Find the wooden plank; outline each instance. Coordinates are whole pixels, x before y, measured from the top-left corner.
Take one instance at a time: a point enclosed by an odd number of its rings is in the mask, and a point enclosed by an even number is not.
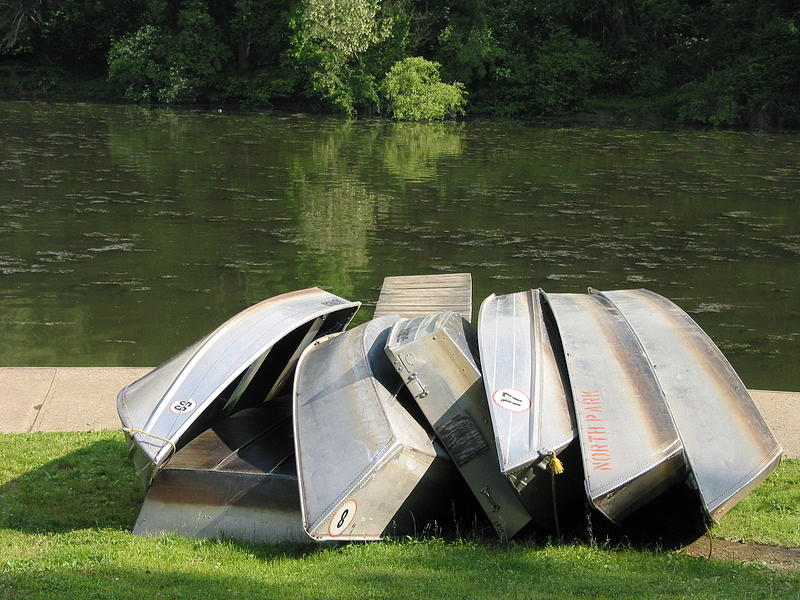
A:
[[[442,296],[434,298],[426,298],[425,301],[420,301],[416,298],[407,297],[399,298],[384,298],[380,301],[384,303],[389,303],[394,306],[398,306],[403,305],[413,307],[425,308],[425,310],[436,308],[438,306],[451,306],[455,305],[459,307],[464,307],[465,311],[469,309],[469,299],[465,298],[456,298]],[[433,313],[426,312],[422,314],[428,315]]]
[[[467,273],[445,274],[385,277],[375,311],[375,317],[387,315],[399,315],[406,318],[411,318],[451,311],[461,314],[467,320],[471,320],[472,306],[472,288],[471,275]]]
[[[390,292],[381,294],[383,298],[407,298],[415,300],[436,297],[459,298],[463,300],[471,298],[471,293],[464,293],[464,291],[455,288],[450,290],[445,289],[419,288],[421,289],[402,292]]]

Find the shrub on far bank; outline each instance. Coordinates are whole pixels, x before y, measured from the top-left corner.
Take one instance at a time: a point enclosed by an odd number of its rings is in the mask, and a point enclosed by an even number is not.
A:
[[[109,69],[108,73],[109,81],[129,102],[143,103],[154,102],[160,100],[165,101],[165,89],[174,88],[175,82],[170,81],[175,72],[170,73],[167,63],[166,51],[161,41],[163,34],[157,27],[146,25],[138,30],[114,42],[109,52],[108,59]]]
[[[108,55],[108,71],[109,81],[128,101],[140,103],[154,102],[163,103],[191,103],[208,96],[211,91],[220,87],[223,67],[229,58],[229,53],[221,39],[221,34],[216,24],[209,14],[203,2],[191,1],[178,14],[179,30],[173,31],[167,28],[147,25],[113,42]]]
[[[548,33],[548,37],[527,52],[508,51],[483,81],[476,83],[472,101],[475,112],[503,116],[512,116],[550,114],[580,110],[584,106],[608,61],[596,44],[587,39],[579,38],[563,27],[555,27]]]
[[[411,57],[396,62],[388,72],[381,86],[389,116],[397,120],[423,121],[438,120],[463,115],[466,96],[463,83],[457,82],[450,84],[442,82],[439,71],[441,64],[419,57]]]

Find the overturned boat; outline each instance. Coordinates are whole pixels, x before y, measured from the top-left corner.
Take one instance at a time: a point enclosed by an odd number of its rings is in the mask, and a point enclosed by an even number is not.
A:
[[[277,296],[263,301],[234,316],[210,334],[146,375],[121,390],[117,398],[117,409],[129,441],[130,449],[137,472],[146,485],[177,450],[223,418],[245,408],[258,405],[275,397],[286,384],[303,349],[317,338],[345,328],[360,305],[316,288],[311,288]]]
[[[446,312],[439,315],[398,320],[392,327],[385,350],[393,365],[457,467],[501,539],[510,539],[531,520],[531,516],[512,484],[500,471],[483,385],[478,358],[476,330],[462,316],[452,312]]]
[[[308,539],[302,527],[292,432],[291,397],[279,397],[265,404],[242,410],[214,425],[181,448],[157,474],[149,488],[133,529],[133,534],[146,536],[168,534],[199,538],[229,538],[255,543],[302,542]]]
[[[297,468],[304,530],[315,540],[376,540],[388,534],[399,535],[419,531],[449,507],[448,494],[453,492],[452,482],[457,476],[451,462],[432,435],[411,413],[416,411],[412,400],[383,351],[390,329],[401,317],[382,316],[344,333],[330,335],[315,342],[303,353],[298,364],[294,387],[294,419]]]
[[[574,532],[592,518],[585,501],[630,533],[653,523],[646,535],[658,535],[668,527],[665,512],[698,526],[718,519],[776,467],[782,451],[730,364],[702,330],[674,303],[645,289],[554,295],[535,290],[486,298],[482,304],[476,332],[467,319],[471,311],[470,278],[463,274],[438,281],[436,276],[387,278],[377,309],[402,311],[408,318],[387,314],[341,334],[360,305],[315,288],[278,296],[247,309],[174,358],[119,393],[118,407],[136,467],[149,489],[134,530],[138,534],[172,533],[197,537],[227,537],[255,542],[361,540],[434,531],[447,521],[468,521],[483,511],[502,540],[511,538],[532,521],[540,532],[559,532],[559,520]],[[557,475],[559,457],[567,470]],[[428,313],[445,307],[457,312]]]
[[[639,289],[600,292],[589,290],[611,304],[625,320],[638,339],[644,356],[659,386],[681,438],[690,472],[690,481],[699,494],[703,509],[709,521],[717,521],[775,469],[780,461],[782,450],[737,374],[719,349],[696,323],[673,302],[649,290]]]
[[[509,476],[518,488],[528,483],[531,474],[525,471],[532,465],[546,466],[576,438],[576,429],[574,413],[559,349],[554,348],[542,308],[541,290],[535,290],[498,296],[492,294],[481,303],[478,321],[478,335],[484,382],[501,470]]]
[[[635,333],[609,301],[597,295],[579,294],[545,294],[544,297],[556,320],[569,376],[582,454],[586,491],[590,503],[612,521],[619,523],[634,511],[685,478],[686,470],[683,445],[663,394]]]

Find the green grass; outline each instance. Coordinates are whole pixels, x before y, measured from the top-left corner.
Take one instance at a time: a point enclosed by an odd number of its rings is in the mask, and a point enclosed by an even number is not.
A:
[[[778,469],[765,481],[725,516],[719,525],[712,530],[715,536],[735,540],[793,547],[800,547],[800,459],[784,460]]]
[[[506,545],[434,540],[360,544],[322,548],[297,546],[260,546],[227,541],[202,541],[168,537],[145,539],[129,534],[143,495],[126,460],[121,433],[93,433],[0,435],[0,598],[40,599],[143,598],[450,598],[783,598],[795,600],[800,596],[800,571],[776,572],[764,566],[705,560],[674,553],[655,553],[577,545],[552,546]],[[733,524],[735,511],[771,515],[764,518],[797,524],[797,512],[778,509],[794,497],[782,488],[796,486],[799,460],[784,464],[776,478],[756,494],[751,506],[740,505],[726,518]],[[734,524],[735,537],[746,537]]]
[[[583,598],[783,598],[796,600],[800,591],[798,574],[774,573],[763,567],[713,561],[670,553],[660,554],[605,550],[581,546],[531,548],[518,545],[495,547],[470,543],[446,543],[439,540],[355,545],[319,550],[250,546],[224,541],[197,541],[174,538],[140,539],[118,530],[102,529],[33,536],[8,530],[0,532],[0,543],[12,549],[0,562],[0,597],[79,599],[102,598],[128,599],[153,598],[328,598],[332,599],[399,598],[537,598],[560,599]]]
[[[126,447],[122,432],[94,432],[13,434],[0,435],[0,527],[35,532],[57,532],[89,527],[131,528],[143,499],[143,489],[127,459]]]

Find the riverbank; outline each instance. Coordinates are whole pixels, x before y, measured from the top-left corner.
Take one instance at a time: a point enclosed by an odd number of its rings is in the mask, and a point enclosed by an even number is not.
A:
[[[678,101],[674,92],[651,97],[637,97],[615,96],[590,97],[574,111],[515,115],[514,119],[541,127],[623,127],[658,130],[704,130],[719,129],[737,131],[750,131],[795,133],[800,130],[800,115],[782,112],[775,103],[766,103],[744,125],[732,127],[706,119],[679,115]],[[82,102],[108,104],[131,105],[109,82],[105,73],[93,71],[69,71],[56,67],[35,67],[11,64],[0,65],[0,100],[27,100],[53,102]],[[217,96],[198,105],[152,104],[153,108],[197,107],[241,111],[278,110],[316,114],[331,114],[330,108],[308,98],[297,98],[265,95],[256,90],[244,94],[234,95],[221,91]],[[465,120],[503,118],[468,107]]]

